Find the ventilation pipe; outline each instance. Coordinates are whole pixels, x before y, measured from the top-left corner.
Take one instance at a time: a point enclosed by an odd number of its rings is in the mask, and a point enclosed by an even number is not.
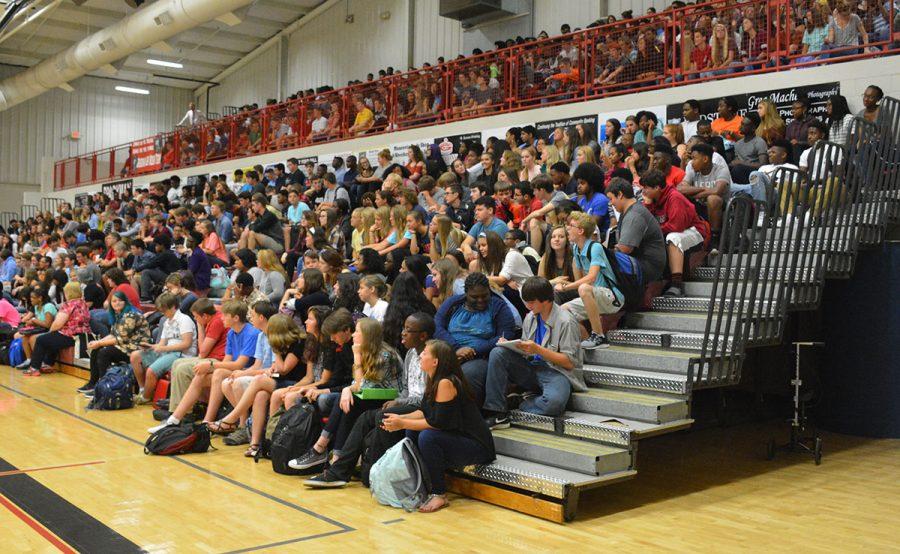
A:
[[[228,16],[250,4],[254,0],[157,0],[118,22],[87,37],[69,48],[14,76],[0,82],[0,112],[21,103],[56,87],[60,87],[90,72],[108,65],[187,30],[215,19],[220,19],[232,25],[239,22],[238,17]]]

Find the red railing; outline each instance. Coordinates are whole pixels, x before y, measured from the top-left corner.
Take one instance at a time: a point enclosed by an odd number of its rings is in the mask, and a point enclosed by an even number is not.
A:
[[[455,60],[433,68],[418,70],[233,115],[190,128],[180,128],[156,136],[161,147],[161,168],[146,173],[186,168],[210,162],[243,157],[494,114],[676,86],[689,82],[775,71],[892,54],[900,45],[900,33],[895,35],[894,22],[897,12],[894,3],[871,2],[861,16],[867,33],[865,45],[823,46],[823,20],[827,24],[829,14],[814,0],[753,0],[739,4],[722,0],[614,23],[562,36]],[[130,143],[55,162],[54,189],[58,190],[134,175]],[[694,33],[697,28],[707,30],[704,35]],[[703,43],[712,43],[705,55]],[[724,25],[724,33],[715,30]]]

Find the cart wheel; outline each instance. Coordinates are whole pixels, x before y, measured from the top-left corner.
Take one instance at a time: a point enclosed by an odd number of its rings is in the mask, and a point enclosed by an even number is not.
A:
[[[815,440],[814,451],[814,460],[816,465],[820,465],[822,457],[822,439],[817,437]]]
[[[776,448],[776,443],[774,438],[771,438],[767,444],[766,451],[766,459],[771,461],[775,458]]]

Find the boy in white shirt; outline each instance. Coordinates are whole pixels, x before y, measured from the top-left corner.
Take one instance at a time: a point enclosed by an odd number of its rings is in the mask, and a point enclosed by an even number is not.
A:
[[[131,353],[130,359],[136,379],[140,387],[140,391],[135,397],[135,403],[139,405],[151,402],[158,380],[169,372],[174,362],[183,356],[195,356],[197,351],[196,326],[191,318],[179,310],[179,299],[171,293],[163,293],[157,298],[156,307],[166,317],[162,322],[159,344],[142,344],[142,349]]]

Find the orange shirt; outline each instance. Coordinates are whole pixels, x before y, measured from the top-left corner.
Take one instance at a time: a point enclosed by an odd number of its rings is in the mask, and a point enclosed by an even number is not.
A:
[[[742,119],[740,116],[736,115],[730,120],[726,120],[722,117],[718,117],[711,122],[711,127],[714,134],[721,136],[725,139],[734,142],[743,137],[740,130]]]

